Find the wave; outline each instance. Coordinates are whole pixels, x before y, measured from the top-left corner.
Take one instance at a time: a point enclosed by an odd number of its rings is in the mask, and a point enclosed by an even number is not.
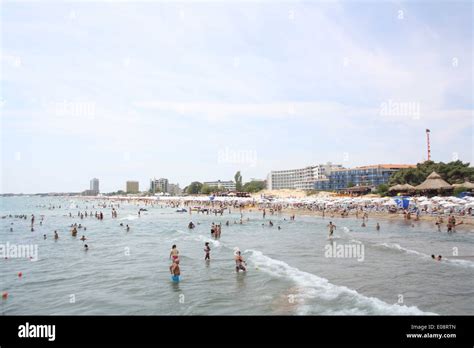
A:
[[[296,283],[300,289],[300,294],[294,296],[299,305],[298,314],[310,314],[316,310],[318,314],[323,315],[432,315],[436,315],[435,313],[423,312],[415,306],[408,307],[408,306],[396,304],[389,304],[377,298],[364,296],[352,289],[343,286],[339,286],[332,284],[326,279],[310,273],[305,272],[293,267],[282,261],[273,259],[256,250],[249,249],[244,252],[251,254],[248,261],[251,261],[261,270],[273,276],[287,278]],[[320,299],[317,304],[305,305],[305,299]]]
[[[128,215],[128,216],[118,219],[121,220],[128,220],[130,221],[138,219],[138,216],[132,215]]]
[[[407,254],[416,255],[422,258],[427,259],[432,259],[431,255],[426,254],[415,250],[405,248],[395,243],[382,243],[377,245],[394,250],[397,250],[403,252]],[[451,259],[447,257],[443,257],[443,262],[447,263],[446,264],[458,266],[470,268],[474,268],[474,262],[468,260],[456,259]]]

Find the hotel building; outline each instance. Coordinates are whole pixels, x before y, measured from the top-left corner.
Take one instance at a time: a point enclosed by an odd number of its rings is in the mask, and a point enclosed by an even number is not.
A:
[[[379,164],[377,165],[372,165],[348,169],[340,169],[332,171],[326,178],[321,178],[314,183],[313,189],[324,191],[342,190],[354,186],[359,186],[376,187],[382,184],[387,184],[392,174],[402,169],[416,167],[415,165],[397,164]]]
[[[202,183],[211,187],[216,187],[222,189],[222,188],[230,191],[234,191],[236,190],[236,186],[235,182],[231,181],[224,181],[219,180],[215,181],[211,181]]]
[[[304,168],[276,171],[270,172],[267,177],[267,187],[269,190],[288,189],[295,189],[310,190],[314,189],[315,182],[320,179],[327,177],[333,170],[343,169],[342,165],[331,164],[330,162],[325,164],[310,166]]]

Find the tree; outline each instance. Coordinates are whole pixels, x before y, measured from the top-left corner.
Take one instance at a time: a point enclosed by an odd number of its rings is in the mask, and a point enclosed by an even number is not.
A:
[[[242,180],[241,172],[239,170],[235,175],[234,177],[236,186],[236,190],[240,192],[243,189]]]
[[[264,181],[250,181],[252,182],[247,182],[247,183],[243,185],[243,191],[246,192],[253,193],[258,192],[264,189],[265,189],[266,186]]]
[[[214,192],[218,192],[219,190],[219,188],[215,186],[211,186],[204,184],[201,188],[200,193],[205,194],[209,194]]]
[[[381,195],[382,196],[383,196],[387,195],[389,188],[389,186],[385,184],[382,184],[377,187],[377,193]]]
[[[469,190],[468,189],[464,187],[456,187],[453,192],[454,196],[459,196],[461,192],[465,192]]]
[[[392,175],[389,180],[389,186],[408,183],[414,186],[421,184],[433,171],[437,172],[442,178],[451,184],[464,182],[466,179],[474,182],[474,168],[469,166],[471,165],[458,160],[447,163],[428,161],[419,164],[414,168],[409,168],[400,170],[393,174]]]
[[[187,191],[185,191],[189,194],[196,194],[200,193],[202,188],[203,184],[199,182],[193,182],[187,187]]]
[[[350,182],[349,182],[347,186],[349,188],[356,186],[353,184],[355,183]]]

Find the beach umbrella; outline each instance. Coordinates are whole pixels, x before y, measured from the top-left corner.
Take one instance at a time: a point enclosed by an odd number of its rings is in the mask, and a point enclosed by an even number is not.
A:
[[[456,187],[463,187],[470,190],[474,189],[474,183],[468,182],[470,181],[465,181],[464,183],[458,184],[454,184],[451,186]]]
[[[440,175],[435,172],[432,172],[423,183],[415,187],[416,190],[423,191],[431,191],[448,190],[454,188],[450,184],[443,180]]]

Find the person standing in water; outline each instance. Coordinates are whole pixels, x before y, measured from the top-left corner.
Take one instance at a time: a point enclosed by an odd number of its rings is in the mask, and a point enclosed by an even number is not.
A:
[[[336,227],[331,221],[327,227],[329,228],[329,237],[332,237],[335,229],[336,229]]]
[[[210,254],[211,248],[210,250],[209,242],[207,242],[206,241],[204,250],[205,254],[205,260],[210,260]]]
[[[179,280],[180,274],[179,260],[177,258],[170,267],[170,272],[172,276],[172,280],[176,282],[180,281]]]
[[[241,255],[241,253],[242,252],[238,251],[235,253],[235,257],[234,257],[236,265],[236,271],[238,274],[241,269],[244,272],[246,272],[246,268],[245,266],[246,264]]]
[[[378,222],[376,225],[376,230],[379,231],[380,231],[380,226]]]
[[[179,256],[179,252],[176,245],[174,245],[173,244],[172,249],[170,253],[170,259],[172,259],[174,261],[178,260]]]

